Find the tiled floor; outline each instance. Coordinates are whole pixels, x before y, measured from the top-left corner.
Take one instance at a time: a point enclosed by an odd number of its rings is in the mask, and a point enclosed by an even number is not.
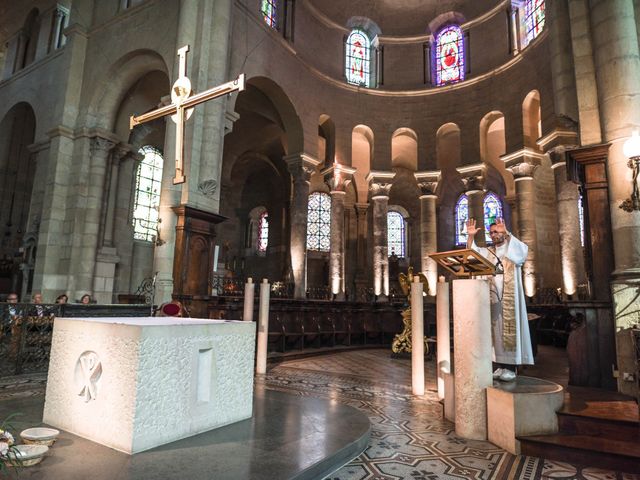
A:
[[[433,362],[429,362],[426,374],[428,391],[422,399],[410,395],[410,360],[391,359],[387,350],[361,350],[285,362],[270,369],[266,377],[257,381],[268,388],[308,396],[328,398],[353,406],[367,413],[372,423],[371,443],[362,455],[330,476],[330,480],[389,479],[432,480],[439,479],[553,479],[600,480],[609,479],[640,480],[640,476],[549,461],[533,457],[513,456],[487,442],[463,440],[455,435],[453,424],[442,418],[442,410],[435,391]]]
[[[442,410],[435,391],[434,362],[428,362],[426,375],[428,391],[423,398],[415,398],[410,391],[410,359],[391,359],[387,349],[352,351],[297,360],[289,360],[270,368],[267,375],[256,380],[256,387],[286,392],[297,395],[330,399],[358,408],[369,416],[372,426],[371,442],[363,454],[330,476],[330,480],[361,480],[403,479],[416,480],[456,479],[517,479],[640,480],[640,475],[633,475],[522,456],[513,456],[487,442],[463,440],[455,435],[453,424],[442,418]],[[34,374],[0,379],[0,401],[44,394],[46,376]],[[558,374],[562,371],[562,354],[551,350],[547,354],[555,365],[559,365]]]

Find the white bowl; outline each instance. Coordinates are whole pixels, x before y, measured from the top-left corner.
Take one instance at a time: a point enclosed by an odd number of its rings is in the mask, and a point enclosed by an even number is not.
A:
[[[25,430],[20,433],[20,436],[26,444],[31,444],[51,446],[57,438],[60,432],[56,429],[43,427],[37,427],[31,428]]]
[[[34,465],[40,462],[49,449],[49,447],[44,445],[15,445],[9,452],[7,456],[13,466],[18,466],[25,467]]]

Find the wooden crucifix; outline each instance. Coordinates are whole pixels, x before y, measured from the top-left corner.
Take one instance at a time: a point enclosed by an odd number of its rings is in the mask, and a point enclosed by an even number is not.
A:
[[[236,91],[243,91],[245,87],[245,74],[240,74],[237,79],[206,90],[198,94],[192,94],[191,83],[186,74],[187,67],[186,56],[189,49],[189,44],[178,50],[179,62],[179,75],[171,90],[171,104],[141,115],[130,117],[130,129],[141,124],[169,115],[176,124],[176,145],[175,176],[172,184],[180,184],[185,182],[184,169],[184,131],[185,121],[189,119],[196,105]]]

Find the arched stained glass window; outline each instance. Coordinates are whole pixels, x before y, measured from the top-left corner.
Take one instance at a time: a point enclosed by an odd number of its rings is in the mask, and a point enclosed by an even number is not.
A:
[[[320,192],[315,192],[309,195],[308,200],[307,227],[307,250],[326,251],[330,250],[331,205],[331,199],[329,194]]]
[[[260,252],[266,252],[268,244],[269,228],[268,216],[268,212],[266,210],[261,213],[259,220],[258,226],[257,245],[257,250]]]
[[[503,210],[501,201],[496,194],[492,192],[488,192],[485,197],[483,204],[484,218],[485,238],[488,244],[492,242],[489,233],[491,223],[496,223],[497,218],[503,218]]]
[[[465,72],[465,63],[464,40],[463,33],[459,26],[455,25],[450,25],[437,32],[435,44],[435,73],[436,85],[439,86],[458,82],[464,80]]]
[[[525,7],[525,18],[526,38],[527,44],[538,36],[543,30],[545,22],[545,0],[526,0]]]
[[[393,254],[400,258],[404,258],[406,254],[406,246],[405,223],[404,217],[401,213],[394,211],[388,211],[387,216],[388,251],[389,257]]]
[[[277,28],[276,4],[276,0],[261,0],[261,13],[266,24],[272,28]]]
[[[580,232],[581,246],[584,247],[585,245],[585,233],[584,216],[583,197],[581,193],[578,199],[578,206],[579,224]]]
[[[134,239],[149,241],[155,241],[157,234],[158,226],[160,194],[163,164],[164,161],[161,152],[155,148],[150,146],[144,146],[138,150],[144,157],[138,168],[136,176],[136,186],[133,217]]]
[[[371,61],[370,57],[371,51],[371,43],[367,35],[362,30],[356,29],[351,31],[346,42],[346,61],[345,72],[348,83],[362,86],[369,87],[371,83]]]
[[[468,219],[468,197],[464,194],[459,197],[459,198],[456,204],[455,211],[455,218],[456,228],[455,237],[456,245],[460,246],[462,245],[466,245],[467,239],[466,227],[466,223]]]

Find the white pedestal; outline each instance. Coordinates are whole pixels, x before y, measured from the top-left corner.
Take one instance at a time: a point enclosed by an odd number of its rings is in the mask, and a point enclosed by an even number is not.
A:
[[[464,438],[479,440],[487,440],[487,417],[486,388],[492,386],[492,350],[489,287],[489,280],[453,280],[454,361],[455,391],[455,426],[456,434]]]
[[[562,406],[564,402],[564,390],[562,386],[548,381],[519,375],[516,382],[504,383],[498,383],[493,387],[487,389],[488,433],[489,441],[515,455],[520,455],[520,442],[516,437],[535,435],[550,435],[558,432],[558,422],[556,413]]]
[[[437,322],[436,330],[437,334],[437,366],[436,370],[437,380],[438,397],[441,399],[445,398],[445,375],[451,373],[450,330],[450,311],[449,282],[437,282],[436,304]]]
[[[56,318],[54,326],[43,421],[106,446],[131,454],[251,417],[252,413],[255,322],[186,319],[163,317],[159,318],[89,318],[80,319]]]

